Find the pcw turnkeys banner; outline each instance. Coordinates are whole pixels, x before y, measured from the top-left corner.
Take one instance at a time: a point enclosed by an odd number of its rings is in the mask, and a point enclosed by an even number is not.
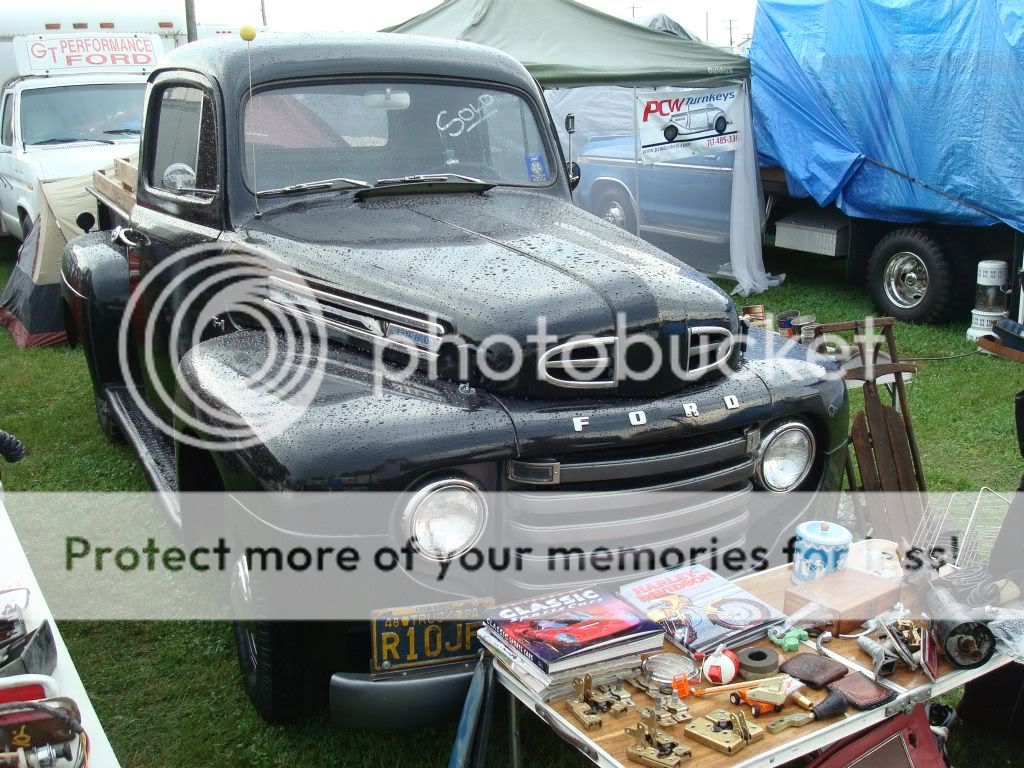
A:
[[[739,85],[712,89],[685,89],[662,90],[638,93],[635,102],[639,127],[640,149],[643,162],[652,163],[680,159],[709,152],[735,151],[740,139],[739,127],[737,119],[740,90]]]

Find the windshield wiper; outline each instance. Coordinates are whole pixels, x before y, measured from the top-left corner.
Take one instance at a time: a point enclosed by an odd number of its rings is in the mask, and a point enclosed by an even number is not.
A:
[[[91,142],[109,144],[114,144],[114,140],[96,138],[74,137],[53,137],[41,141],[29,142],[30,145],[44,145],[60,143]]]
[[[285,194],[320,189],[329,189],[344,185],[348,187],[368,189],[374,186],[366,181],[341,177],[308,182],[299,183],[278,188],[263,190],[256,193],[260,196],[269,195]]]
[[[124,127],[126,128],[111,129],[102,131],[104,134],[115,135],[140,135],[141,131],[140,129]]]
[[[372,188],[360,190],[355,193],[356,199],[363,199],[367,197],[397,194],[415,194],[435,192],[486,192],[497,185],[492,182],[488,182],[469,176],[453,173],[429,174],[413,175],[396,178],[379,179]]]
[[[456,173],[435,173],[431,174],[417,174],[394,178],[390,178],[378,179],[374,186],[376,187],[399,184],[445,182],[453,178],[462,181],[478,184],[483,184],[487,183],[478,178]]]

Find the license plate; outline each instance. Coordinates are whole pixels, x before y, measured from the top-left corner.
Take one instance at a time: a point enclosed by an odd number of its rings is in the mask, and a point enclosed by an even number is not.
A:
[[[372,661],[374,673],[385,673],[469,659],[477,655],[480,647],[475,635],[481,624],[478,618],[486,608],[493,606],[493,600],[483,599],[452,602],[376,611],[372,615]]]

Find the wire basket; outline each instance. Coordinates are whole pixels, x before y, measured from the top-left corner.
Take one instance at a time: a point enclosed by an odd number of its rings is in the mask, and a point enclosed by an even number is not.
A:
[[[932,496],[911,542],[912,547],[927,553],[943,553],[945,560],[959,568],[965,568],[977,562],[987,562],[1008,511],[1011,501],[1010,497],[984,486],[979,492],[959,492],[944,496]]]

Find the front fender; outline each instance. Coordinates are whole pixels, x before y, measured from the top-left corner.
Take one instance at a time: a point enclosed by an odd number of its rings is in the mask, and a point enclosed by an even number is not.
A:
[[[266,416],[295,408],[294,392],[259,391],[247,382],[272,354],[265,333],[241,330],[198,344],[183,358],[179,368],[179,379],[203,400],[203,409],[179,391],[178,405],[203,427],[177,425],[212,443],[220,443],[220,465],[227,490],[323,491],[338,490],[400,491],[436,470],[466,465],[488,466],[495,472],[497,460],[515,456],[515,433],[509,416],[490,394],[417,375],[404,379],[375,382],[371,360],[364,354],[333,346],[324,351],[325,370],[311,403],[290,413],[283,431]],[[247,425],[254,438],[250,447],[234,448],[217,437],[216,424],[227,418]],[[295,359],[279,354],[272,363],[268,379],[287,366],[300,375],[315,364],[311,358]]]
[[[65,248],[62,264],[62,297],[68,309],[68,318],[74,327],[68,330],[81,344],[86,355],[95,393],[99,397],[104,386],[123,382],[123,377],[117,351],[117,341],[121,322],[129,294],[128,257],[109,231],[99,231],[75,238]]]

